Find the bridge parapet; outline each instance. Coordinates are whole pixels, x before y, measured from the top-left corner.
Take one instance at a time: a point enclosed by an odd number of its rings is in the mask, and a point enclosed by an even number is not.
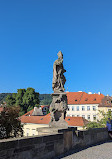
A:
[[[37,159],[35,158],[41,159],[45,159],[43,158],[49,159],[64,153],[72,148],[76,149],[74,148],[82,147],[98,143],[103,141],[108,140],[108,132],[106,128],[97,128],[99,129],[94,129],[82,131],[74,131],[74,129],[72,129],[68,131],[59,132],[55,134],[49,135],[38,136],[30,137],[26,137],[11,139],[4,140],[0,140],[0,159],[8,159],[6,158],[13,159]]]

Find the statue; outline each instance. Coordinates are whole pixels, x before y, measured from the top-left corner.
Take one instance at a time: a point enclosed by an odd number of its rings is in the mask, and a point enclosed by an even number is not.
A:
[[[50,120],[49,126],[51,127],[64,128],[68,128],[68,125],[66,121],[65,122],[66,111],[68,107],[67,106],[67,97],[65,91],[64,93],[65,88],[64,90],[64,85],[66,81],[66,79],[64,75],[64,74],[66,71],[63,66],[63,55],[61,51],[59,51],[57,55],[58,55],[58,59],[54,62],[53,69],[53,78],[52,87],[54,91],[54,93],[52,95],[52,102],[50,106],[51,122]]]
[[[52,87],[55,93],[56,92],[64,92],[65,88],[64,90],[64,85],[66,81],[66,79],[64,75],[63,76],[64,71],[65,73],[66,71],[63,66],[63,55],[61,51],[59,51],[57,55],[58,55],[58,60],[55,61],[53,67],[53,78]]]

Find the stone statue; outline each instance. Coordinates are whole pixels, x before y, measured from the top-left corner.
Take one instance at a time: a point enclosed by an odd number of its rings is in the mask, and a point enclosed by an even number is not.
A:
[[[61,51],[59,51],[57,55],[58,55],[58,59],[54,62],[53,69],[53,78],[52,87],[55,93],[56,92],[64,92],[65,88],[64,90],[64,85],[66,81],[66,79],[64,75],[64,71],[65,73],[66,71],[63,66],[63,55]]]
[[[68,126],[67,122],[65,121],[66,111],[68,107],[67,106],[67,97],[65,91],[64,93],[65,88],[64,90],[64,85],[66,81],[64,74],[65,71],[66,73],[66,71],[63,66],[63,55],[61,51],[59,51],[57,55],[58,55],[58,59],[54,62],[53,69],[53,78],[52,87],[54,91],[54,93],[52,95],[52,102],[50,106],[51,121],[50,121],[49,125],[50,127],[61,128],[67,128]]]

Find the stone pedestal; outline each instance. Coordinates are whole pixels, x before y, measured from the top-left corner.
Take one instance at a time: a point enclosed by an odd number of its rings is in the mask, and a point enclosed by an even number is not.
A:
[[[49,127],[62,128],[68,128],[68,123],[65,121],[66,111],[68,107],[67,106],[67,97],[65,92],[60,92],[58,93],[53,93],[52,96],[52,102],[50,106],[51,120],[49,124]]]
[[[41,135],[39,136],[44,135],[49,135],[61,133],[72,131],[75,132],[77,129],[77,127],[69,127],[64,129],[60,128],[53,128],[49,127],[51,128],[47,127],[42,127],[44,128],[37,128],[36,131],[38,131],[38,135]]]

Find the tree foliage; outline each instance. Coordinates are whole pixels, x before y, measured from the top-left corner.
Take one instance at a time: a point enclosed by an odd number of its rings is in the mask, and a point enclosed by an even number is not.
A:
[[[16,102],[16,94],[10,94],[12,95],[8,95],[6,98],[7,107],[8,106],[14,106]]]
[[[99,111],[99,116],[102,118],[96,122],[90,122],[86,125],[87,129],[94,128],[101,128],[106,127],[106,123],[108,120],[108,118],[112,119],[112,116],[111,111],[106,112],[106,113],[103,111]]]
[[[35,89],[31,88],[27,88],[26,92],[24,94],[23,99],[23,103],[25,112],[27,112],[28,107],[33,107],[37,104],[39,104],[39,93],[37,93],[36,94]]]
[[[20,108],[18,107],[14,107],[15,106],[11,107],[4,107],[4,108],[0,115],[0,138],[4,138],[15,137],[22,136],[23,134],[22,125],[21,127],[21,122],[18,117],[19,117],[19,112]]]
[[[20,106],[21,110],[21,115],[27,112],[28,108],[31,108],[35,106],[35,105],[39,105],[39,93],[35,92],[35,89],[31,88],[26,88],[28,89],[19,89],[17,90],[17,94],[12,94],[7,96],[6,99],[7,106]]]
[[[90,122],[86,125],[87,129],[94,128],[103,128],[105,126],[99,122]]]

